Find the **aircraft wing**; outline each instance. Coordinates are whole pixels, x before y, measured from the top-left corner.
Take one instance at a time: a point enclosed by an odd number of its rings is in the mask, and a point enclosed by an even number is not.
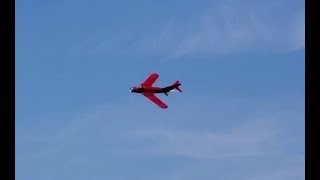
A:
[[[164,103],[152,93],[142,93],[143,95],[156,104],[160,107],[164,109],[169,107]]]
[[[151,74],[141,85],[141,86],[145,86],[148,87],[152,86],[154,82],[158,79],[159,75],[155,73]]]

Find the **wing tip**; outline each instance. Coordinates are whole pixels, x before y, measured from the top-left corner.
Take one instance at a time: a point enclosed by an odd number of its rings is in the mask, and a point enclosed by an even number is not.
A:
[[[163,105],[157,104],[159,108],[160,107],[162,109],[167,109],[169,107],[165,104],[161,104]]]
[[[161,105],[158,104],[158,106],[162,109],[167,109],[169,107],[165,104]]]

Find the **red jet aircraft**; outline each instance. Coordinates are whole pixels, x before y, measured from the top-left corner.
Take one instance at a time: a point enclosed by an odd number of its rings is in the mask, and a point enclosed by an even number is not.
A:
[[[157,87],[152,87],[152,86],[159,76],[158,74],[154,73],[153,73],[142,83],[138,86],[137,86],[130,88],[130,91],[133,93],[140,93],[149,99],[163,109],[167,108],[169,107],[154,95],[156,93],[163,93],[167,96],[169,95],[166,93],[176,90],[182,92],[180,88],[178,87],[181,85],[179,81],[177,81],[170,86],[164,87],[165,88]]]

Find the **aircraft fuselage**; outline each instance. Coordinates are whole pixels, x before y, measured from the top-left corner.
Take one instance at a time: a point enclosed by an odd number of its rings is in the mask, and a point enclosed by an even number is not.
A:
[[[130,91],[134,93],[166,93],[173,89],[173,87],[171,88],[170,86],[165,88],[157,87],[149,87],[138,86],[130,88]]]

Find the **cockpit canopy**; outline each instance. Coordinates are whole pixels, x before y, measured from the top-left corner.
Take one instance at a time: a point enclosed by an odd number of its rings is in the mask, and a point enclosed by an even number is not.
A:
[[[132,87],[131,86],[130,91],[134,91],[143,89],[143,87],[141,86],[134,86],[136,87]]]

